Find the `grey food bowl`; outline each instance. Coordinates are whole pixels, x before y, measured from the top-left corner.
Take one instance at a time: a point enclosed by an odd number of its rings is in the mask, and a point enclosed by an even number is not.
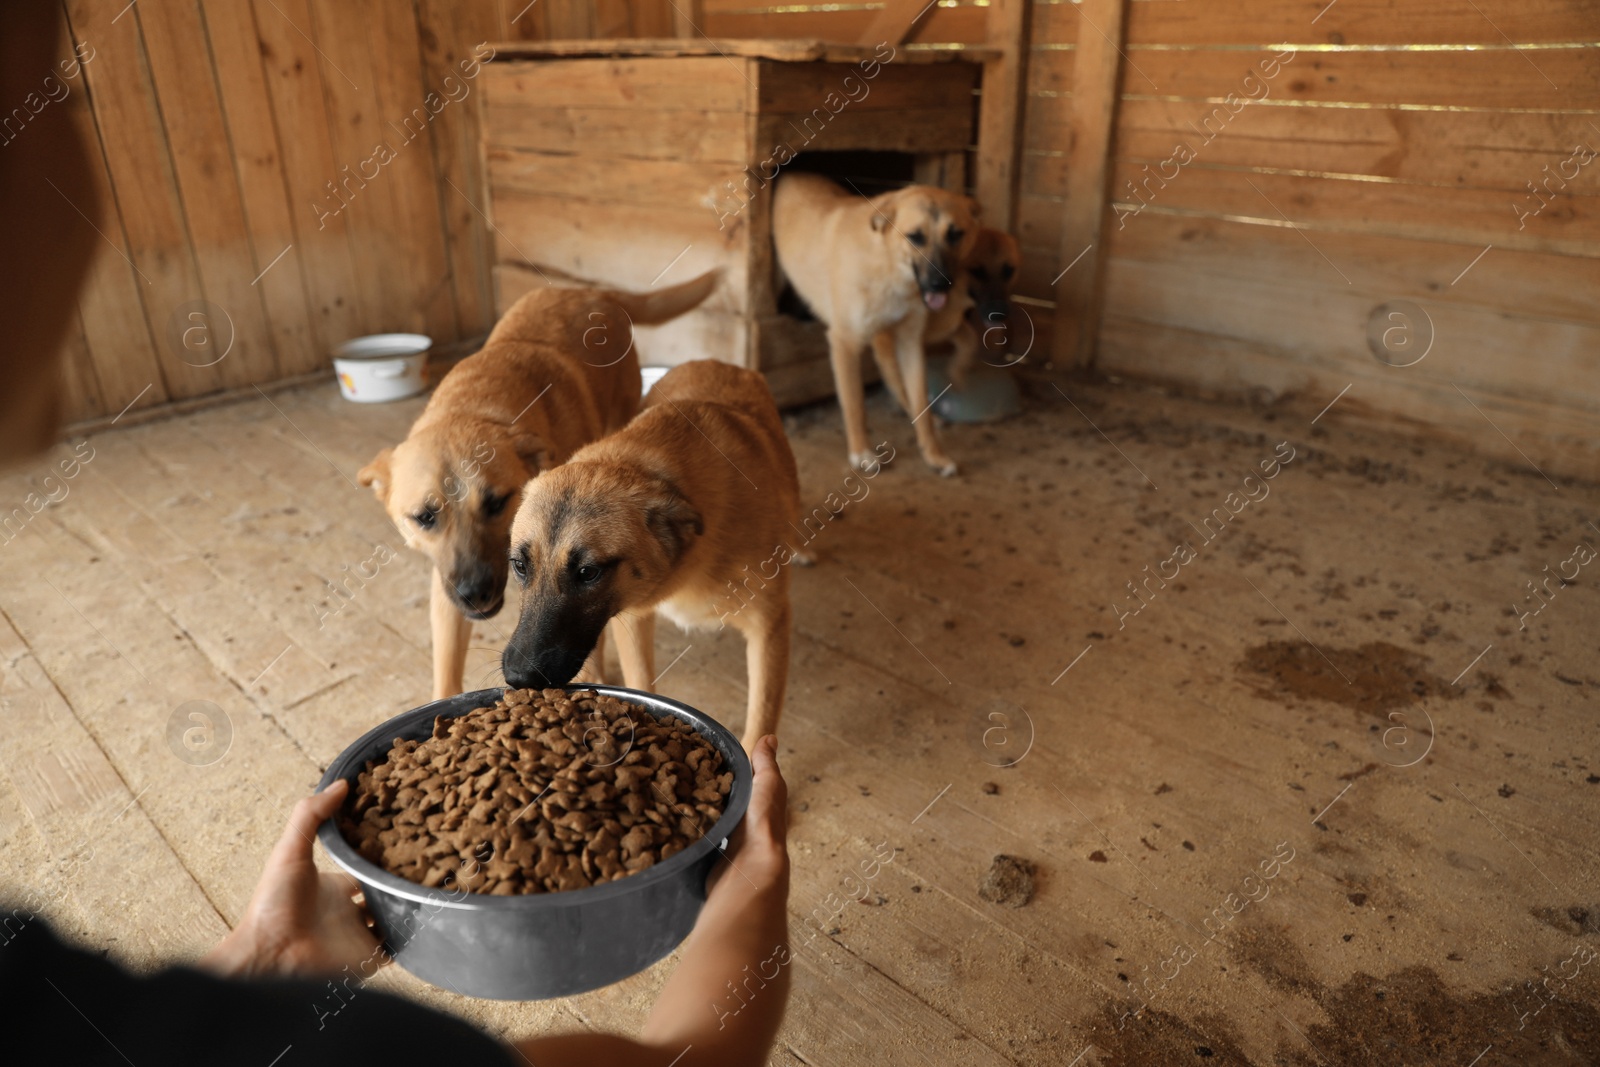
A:
[[[927,378],[929,394],[935,397],[932,405],[934,412],[941,418],[952,423],[990,423],[1014,417],[1021,412],[1021,394],[1014,375],[1009,371],[984,362],[978,362],[970,368],[963,389],[954,389],[944,367],[936,361],[929,361]]]
[[[736,737],[712,718],[683,704],[648,693],[605,685],[568,685],[567,691],[594,690],[641,706],[659,717],[672,716],[685,721],[715,746],[735,776],[724,813],[700,841],[655,866],[615,881],[577,890],[512,896],[495,896],[423,887],[364,860],[340,833],[335,817],[322,825],[318,836],[334,862],[357,879],[389,951],[406,970],[426,981],[464,995],[503,1000],[528,1000],[565,996],[593,990],[639,972],[670,953],[690,932],[704,903],[706,878],[719,850],[745,814],[752,790],[752,765]],[[435,716],[457,716],[494,703],[504,690],[486,689],[434,702],[394,717],[353,742],[327,769],[318,790],[343,777],[353,785],[368,761],[385,757],[396,738],[419,739],[431,736]]]

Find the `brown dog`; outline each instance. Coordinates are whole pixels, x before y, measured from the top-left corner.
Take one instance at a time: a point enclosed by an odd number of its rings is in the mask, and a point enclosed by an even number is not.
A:
[[[943,309],[930,315],[925,340],[930,345],[950,340],[954,350],[949,366],[949,380],[959,390],[980,348],[989,351],[1004,351],[1010,318],[1010,288],[1019,268],[1021,257],[1018,241],[1005,231],[982,227],[963,261],[952,296]],[[874,344],[889,343],[891,339],[881,333]]]
[[[977,234],[959,268],[951,296],[940,310],[928,314],[924,337],[925,346],[950,341],[953,351],[947,369],[952,388],[961,389],[980,348],[1002,352],[1006,346],[1010,312],[1010,286],[1020,263],[1020,249],[1014,237],[1002,231],[983,227]],[[874,352],[886,385],[903,411],[914,415],[917,409],[911,407],[894,357],[895,345],[892,333],[883,330],[873,338]]]
[[[646,397],[644,409],[627,427],[576,452],[566,464],[539,474],[526,486],[511,532],[511,567],[523,590],[520,618],[501,659],[507,685],[520,688],[565,685],[585,663],[608,621],[615,619],[621,664],[627,686],[648,691],[654,684],[653,637],[656,608],[687,629],[733,625],[746,638],[749,692],[744,741],[747,748],[777,727],[785,692],[790,640],[789,561],[806,562],[787,545],[799,516],[798,471],[772,396],[759,373],[704,359],[671,369]]]
[[[868,200],[818,175],[796,173],[779,180],[774,196],[773,227],[777,261],[801,298],[827,326],[831,362],[844,422],[851,465],[873,471],[878,461],[868,453],[860,361],[861,351],[883,333],[887,342],[872,347],[886,378],[899,385],[899,396],[910,410],[923,460],[944,476],[956,473],[956,464],[943,452],[933,420],[922,418],[927,401],[925,334],[929,313],[940,313],[949,303],[956,276],[975,239],[978,205],[971,198],[932,186],[912,185]]]
[[[430,612],[433,647],[433,698],[461,693],[471,621],[492,618],[504,603],[510,525],[524,485],[535,473],[561,462],[585,444],[625,425],[638,409],[642,382],[630,326],[665,322],[697,306],[717,284],[717,271],[676,286],[644,294],[600,290],[543,288],[524,295],[497,324],[482,349],[448,371],[403,442],[380,452],[357,476],[362,485],[371,485],[409,546],[428,556],[434,565]]]

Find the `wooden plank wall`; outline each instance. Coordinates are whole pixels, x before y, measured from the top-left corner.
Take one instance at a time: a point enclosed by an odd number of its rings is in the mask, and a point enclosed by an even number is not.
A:
[[[1043,304],[1046,315],[1053,300],[1052,281],[1066,264],[1058,264],[1061,226],[1067,197],[1067,161],[1070,145],[1073,71],[1080,19],[1073,5],[1035,2],[1032,15],[1023,120],[1024,125],[1019,198],[1013,232],[1022,248],[1023,262],[1014,292]]]
[[[1131,3],[1112,165],[1114,213],[1105,226],[1108,259],[1098,366],[1220,392],[1298,393],[1321,405],[1349,387],[1338,414],[1407,424],[1452,436],[1517,463],[1594,478],[1600,392],[1600,186],[1600,145],[1600,10],[1589,0],[1437,0],[1421,5],[1382,0],[1199,0]],[[1028,210],[1023,225],[1030,244],[1056,232],[1060,211]]]
[[[102,238],[65,355],[71,419],[90,419],[320,371],[333,344],[364,332],[423,331],[444,342],[481,333],[493,322],[488,232],[483,220],[473,58],[476,45],[510,39],[671,34],[672,16],[668,0],[539,0],[142,0],[137,5],[65,0],[62,13],[70,32],[62,61],[85,56],[65,95],[37,120],[72,122],[98,150],[94,174],[108,211],[97,223]],[[14,121],[3,137],[26,135]]]

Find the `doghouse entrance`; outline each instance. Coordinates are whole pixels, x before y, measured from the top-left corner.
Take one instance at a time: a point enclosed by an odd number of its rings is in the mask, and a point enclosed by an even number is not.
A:
[[[785,171],[821,174],[858,191],[869,198],[914,182],[916,178],[916,158],[913,153],[897,151],[853,150],[849,151],[813,151],[800,153],[785,167]]]

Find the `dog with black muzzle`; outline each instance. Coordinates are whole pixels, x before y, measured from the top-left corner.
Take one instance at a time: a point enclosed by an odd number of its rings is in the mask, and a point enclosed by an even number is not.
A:
[[[525,295],[501,318],[480,351],[460,362],[444,376],[403,442],[382,450],[357,476],[361,484],[371,486],[408,545],[428,557],[435,567],[430,596],[434,700],[460,693],[472,621],[489,619],[501,609],[508,577],[507,546],[523,486],[533,474],[563,461],[581,446],[625,425],[640,408],[641,378],[631,326],[665,322],[701,304],[718,282],[715,270],[680,285],[646,293],[574,288],[539,288]]]
[[[639,415],[623,429],[576,452],[564,465],[543,472],[528,483],[511,528],[510,566],[522,593],[519,620],[501,658],[506,684],[518,688],[566,685],[584,665],[608,623],[612,623],[626,686],[647,691],[655,684],[653,637],[657,609],[687,630],[734,626],[746,639],[749,692],[743,739],[747,748],[776,729],[784,700],[790,647],[789,563],[810,560],[787,546],[797,532],[799,497],[797,467],[772,396],[761,374],[708,359],[672,368],[651,390]],[[735,614],[726,611],[730,589],[749,597]]]
[[[947,368],[952,390],[961,390],[979,351],[1004,352],[1009,348],[1010,287],[1020,265],[1020,247],[1012,236],[996,229],[980,228],[960,265],[950,297],[939,310],[929,312],[923,338],[928,347],[949,341],[953,349]],[[912,408],[894,356],[895,342],[892,334],[884,330],[873,338],[874,352],[886,385],[903,411],[913,415],[927,405],[927,400]]]
[[[773,232],[778,263],[800,297],[827,327],[830,356],[852,466],[873,473],[879,461],[868,450],[860,359],[870,342],[883,375],[913,418],[918,446],[924,460],[942,475],[956,474],[957,466],[943,451],[933,419],[921,417],[928,402],[925,341],[928,318],[946,310],[960,270],[975,240],[979,207],[972,198],[933,186],[912,185],[868,199],[816,174],[794,173],[778,181],[773,201]]]
[[[960,391],[980,349],[993,353],[1005,352],[1008,347],[1011,318],[1010,290],[1020,265],[1020,248],[1014,237],[1004,231],[988,228],[981,228],[962,262],[952,297],[940,311],[930,314],[925,336],[928,345],[949,341],[954,348],[947,373],[954,389]]]

